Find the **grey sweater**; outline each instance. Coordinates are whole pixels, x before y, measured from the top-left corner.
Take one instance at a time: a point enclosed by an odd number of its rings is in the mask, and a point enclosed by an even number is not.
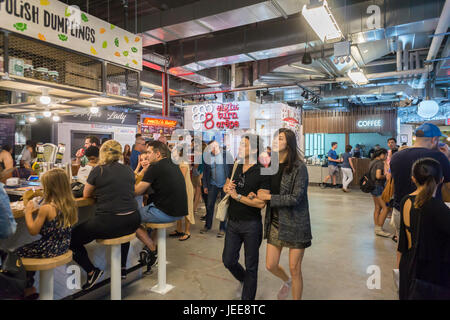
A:
[[[264,238],[267,239],[270,230],[271,220],[272,219],[271,208],[277,208],[279,215],[279,240],[297,243],[305,243],[311,241],[312,237],[307,193],[308,183],[308,174],[306,166],[303,162],[297,161],[294,165],[291,173],[283,173],[280,188],[280,195],[271,195],[271,199],[267,206],[265,219]]]

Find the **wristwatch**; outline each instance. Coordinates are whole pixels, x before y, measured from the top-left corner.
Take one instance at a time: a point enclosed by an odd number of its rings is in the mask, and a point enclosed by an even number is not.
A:
[[[242,196],[243,195],[239,194],[237,196],[237,201],[240,202],[242,197]]]

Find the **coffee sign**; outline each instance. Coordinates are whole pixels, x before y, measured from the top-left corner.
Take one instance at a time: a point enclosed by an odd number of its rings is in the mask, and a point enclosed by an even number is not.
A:
[[[7,30],[59,46],[66,47],[99,59],[103,59],[123,66],[142,71],[142,38],[81,11],[77,6],[71,6],[55,0],[0,0],[0,27]]]

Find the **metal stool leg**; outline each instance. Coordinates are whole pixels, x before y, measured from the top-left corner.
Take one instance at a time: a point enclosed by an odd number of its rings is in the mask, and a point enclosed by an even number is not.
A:
[[[54,274],[53,269],[49,269],[51,270],[44,270],[40,271],[40,279],[39,286],[40,290],[39,299],[42,300],[53,300],[54,284]]]
[[[152,287],[151,291],[164,295],[175,287],[166,283],[166,229],[164,228],[162,229],[158,229],[158,283],[156,286]]]
[[[111,300],[121,300],[121,245],[112,245],[111,248],[111,278],[110,276],[111,282]]]

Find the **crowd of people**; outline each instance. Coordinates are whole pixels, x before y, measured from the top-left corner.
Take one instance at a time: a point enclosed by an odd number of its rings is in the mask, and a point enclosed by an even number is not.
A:
[[[202,145],[201,154],[191,145],[183,144],[169,148],[166,141],[146,141],[138,134],[134,145],[123,148],[118,141],[110,140],[100,144],[96,137],[86,137],[84,152],[77,152],[77,160],[82,166],[78,173],[78,180],[84,184],[83,197],[96,199],[96,214],[87,220],[77,224],[77,212],[74,197],[65,170],[52,169],[42,176],[43,198],[40,203],[29,201],[25,208],[25,221],[31,235],[41,234],[41,239],[16,249],[20,257],[52,257],[72,249],[74,259],[88,275],[83,290],[91,289],[104,273],[90,261],[85,245],[96,239],[113,238],[135,233],[143,245],[139,261],[151,268],[157,260],[155,230],[147,230],[144,224],[177,222],[177,228],[168,235],[185,241],[191,238],[190,226],[196,223],[195,216],[202,198],[205,204],[206,214],[199,219],[205,223],[200,233],[211,232],[217,199],[229,201],[226,219],[220,222],[217,237],[225,238],[222,259],[224,265],[237,281],[237,297],[247,301],[255,299],[258,282],[259,252],[263,239],[267,239],[266,269],[280,279],[281,285],[277,299],[286,299],[291,291],[293,299],[301,299],[303,290],[302,265],[305,249],[311,246],[312,238],[308,198],[308,176],[307,167],[300,157],[295,133],[288,129],[280,129],[273,138],[273,149],[262,151],[259,137],[252,134],[242,135],[236,158],[215,140]],[[450,167],[448,150],[439,145],[440,129],[427,122],[416,129],[414,146],[398,147],[394,137],[387,141],[388,150],[381,147],[374,149],[368,175],[375,185],[371,194],[374,204],[374,227],[376,236],[389,237],[398,242],[397,261],[394,274],[399,275],[399,299],[430,298],[439,291],[444,297],[450,290],[450,209],[444,202],[450,202]],[[337,165],[341,163],[343,174],[343,191],[347,192],[355,170],[352,146],[347,145],[341,158],[336,153],[337,143],[333,143],[329,155],[329,178],[336,184]],[[0,238],[6,238],[15,232],[16,226],[3,185],[0,184],[0,206],[5,215],[0,215]],[[262,174],[266,158],[277,151],[279,163],[277,172],[271,176]],[[36,298],[37,293],[33,286],[34,273],[29,273],[25,297]],[[130,244],[125,242],[122,246],[122,278],[126,277],[126,265]],[[282,248],[289,248],[289,273],[279,264]],[[396,235],[386,232],[383,227],[390,214]],[[245,266],[239,263],[241,246],[244,246]],[[190,156],[202,158],[201,163],[190,164]]]

